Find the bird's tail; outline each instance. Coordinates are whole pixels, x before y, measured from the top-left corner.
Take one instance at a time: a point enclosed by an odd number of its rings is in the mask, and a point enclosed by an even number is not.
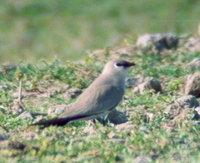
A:
[[[63,126],[69,122],[71,120],[65,119],[60,119],[54,118],[56,119],[46,120],[42,121],[31,124],[31,126],[36,125],[42,125],[43,127],[47,127],[52,125],[55,126]]]

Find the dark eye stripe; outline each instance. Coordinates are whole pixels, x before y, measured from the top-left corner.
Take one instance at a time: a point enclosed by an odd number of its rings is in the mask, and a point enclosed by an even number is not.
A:
[[[116,66],[122,66],[124,65],[120,63],[116,63]]]
[[[116,63],[116,66],[121,67],[122,66],[126,68],[132,66],[136,65],[133,63],[128,62],[124,61],[123,61],[121,62]]]

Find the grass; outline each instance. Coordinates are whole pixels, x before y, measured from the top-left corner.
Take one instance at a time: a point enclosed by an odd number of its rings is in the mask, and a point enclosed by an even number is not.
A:
[[[23,88],[31,93],[41,87],[47,88],[51,85],[58,86],[63,84],[67,84],[72,87],[86,88],[102,68],[106,58],[101,61],[94,57],[86,58],[85,64],[75,64],[69,61],[65,64],[57,59],[51,62],[43,60],[35,64],[31,64],[23,62],[14,69],[6,73],[1,71],[0,76],[1,80],[0,84],[5,88],[0,91],[1,96],[0,101],[1,113],[0,123],[3,128],[0,128],[1,133],[10,135],[10,140],[16,139],[21,143],[25,145],[24,149],[9,148],[1,149],[1,158],[2,162],[93,162],[131,162],[139,156],[144,157],[152,162],[198,162],[200,159],[199,147],[200,149],[199,125],[194,125],[193,114],[192,109],[184,119],[177,121],[175,126],[172,131],[166,130],[165,126],[169,120],[162,112],[178,95],[178,87],[181,82],[184,75],[194,72],[191,70],[185,70],[184,65],[199,54],[193,53],[190,55],[181,54],[176,53],[170,54],[164,54],[159,56],[143,54],[141,55],[133,54],[134,61],[139,64],[130,71],[129,76],[133,76],[137,74],[142,74],[146,76],[151,76],[159,78],[160,75],[163,75],[162,81],[171,81],[163,86],[163,93],[151,94],[147,92],[137,95],[133,94],[131,90],[127,89],[127,94],[129,98],[123,101],[116,109],[123,111],[127,108],[131,110],[128,114],[128,118],[130,123],[130,128],[119,129],[114,126],[103,126],[97,123],[93,129],[87,126],[87,123],[83,121],[70,123],[63,127],[50,127],[42,130],[37,127],[27,127],[33,120],[21,120],[16,116],[9,113],[8,111],[13,100],[12,92],[18,89],[19,79],[23,79]],[[26,111],[41,112],[46,112],[49,107],[54,104],[66,104],[74,101],[66,101],[59,93],[52,96],[41,99],[28,97],[23,100],[23,105]],[[138,106],[145,106],[145,110],[155,116],[150,119],[143,114]],[[81,70],[88,70],[93,72],[87,75]],[[36,137],[31,140],[30,134]],[[173,64],[169,65],[173,60]],[[152,74],[153,70],[156,73]]]
[[[23,80],[23,91],[39,95],[42,91],[47,92],[51,86],[56,87],[68,86],[83,89],[87,87],[101,71],[108,58],[107,54],[100,59],[96,57],[87,57],[90,50],[97,49],[110,48],[118,45],[131,44],[135,43],[137,36],[146,33],[172,32],[176,34],[196,34],[197,29],[200,1],[170,1],[163,2],[156,0],[127,1],[105,0],[96,1],[90,0],[85,1],[43,0],[24,0],[14,1],[9,0],[1,2],[0,11],[0,29],[1,33],[0,42],[0,63],[9,62],[17,65],[9,70],[1,69],[0,74],[0,150],[1,162],[132,162],[139,157],[143,157],[151,162],[200,162],[200,138],[198,121],[193,120],[193,109],[169,131],[166,127],[169,120],[164,114],[164,110],[178,95],[184,76],[196,72],[185,68],[186,64],[195,58],[199,57],[199,53],[191,52],[176,52],[159,55],[147,54],[132,54],[131,59],[138,65],[130,70],[128,76],[142,75],[146,77],[154,77],[161,81],[163,93],[153,93],[133,94],[131,89],[126,90],[127,98],[121,102],[117,109],[126,113],[129,123],[124,126],[103,126],[97,122],[93,129],[84,121],[70,123],[63,127],[50,127],[42,130],[37,127],[27,127],[37,118],[24,120],[9,112],[14,100],[13,93],[17,92],[20,80]],[[22,99],[23,108],[29,112],[41,112],[46,113],[52,105],[73,103],[75,99],[65,99],[59,91],[51,96],[39,97],[29,97]],[[8,141],[20,142],[9,146],[4,145],[7,140],[2,140],[5,135],[9,136]],[[144,115],[141,108],[153,115],[152,119]],[[83,62],[75,64],[71,60],[83,60]]]

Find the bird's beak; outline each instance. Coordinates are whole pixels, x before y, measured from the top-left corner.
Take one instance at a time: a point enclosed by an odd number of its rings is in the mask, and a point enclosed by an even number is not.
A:
[[[128,62],[128,65],[127,63],[125,67],[129,68],[129,67],[133,66],[137,65],[136,64],[132,62]]]
[[[131,61],[130,66],[135,66],[136,64],[132,62]]]

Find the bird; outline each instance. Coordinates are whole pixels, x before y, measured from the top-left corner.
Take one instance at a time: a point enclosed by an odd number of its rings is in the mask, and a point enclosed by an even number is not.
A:
[[[71,121],[84,120],[88,120],[97,119],[107,115],[117,106],[122,99],[123,96],[125,92],[125,79],[128,71],[128,67],[135,66],[135,63],[126,61],[118,59],[114,59],[107,62],[102,72],[84,91],[77,99],[75,103],[73,103],[71,107],[65,110],[59,115],[55,118],[48,120],[44,120],[31,124],[34,125],[42,125],[43,127],[47,127],[53,125],[59,126],[63,126],[69,122]]]

